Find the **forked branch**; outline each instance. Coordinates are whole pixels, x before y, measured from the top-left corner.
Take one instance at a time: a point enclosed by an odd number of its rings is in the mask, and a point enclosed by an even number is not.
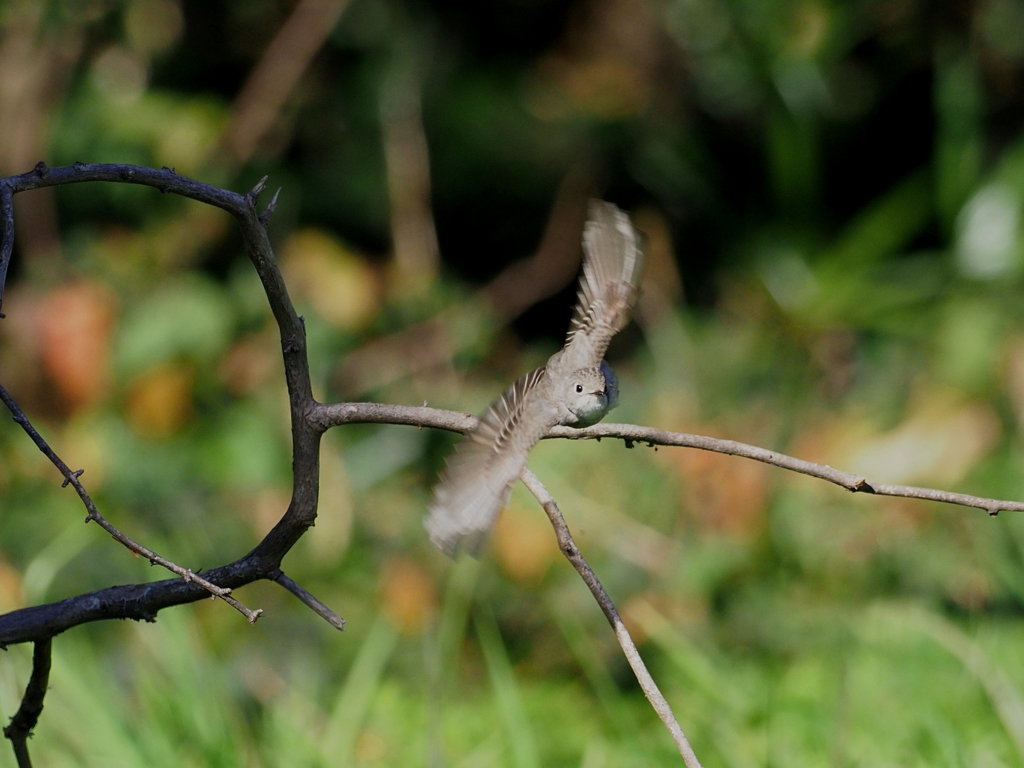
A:
[[[18,713],[3,733],[11,739],[21,767],[29,765],[26,740],[40,713],[49,669],[51,637],[86,622],[116,618],[151,620],[165,607],[196,601],[211,594],[234,605],[253,621],[260,613],[243,608],[229,593],[235,588],[260,579],[273,580],[338,629],[343,628],[344,620],[281,571],[281,560],[317,518],[320,438],[328,428],[354,423],[396,424],[467,432],[477,423],[469,414],[431,408],[369,403],[318,404],[312,397],[304,327],[291,302],[266,234],[266,224],[276,205],[277,193],[261,212],[255,207],[265,179],[244,195],[185,178],[166,168],[158,170],[134,166],[81,163],[52,170],[41,163],[29,173],[0,179],[0,308],[6,274],[13,251],[14,223],[13,194],[42,187],[90,181],[105,181],[145,185],[221,208],[234,216],[242,233],[245,250],[262,283],[279,330],[291,418],[293,489],[287,509],[261,542],[243,557],[198,575],[171,562],[127,537],[102,517],[80,480],[81,470],[71,470],[38,433],[7,391],[0,386],[0,397],[19,424],[77,492],[92,519],[133,552],[176,573],[180,578],[141,584],[116,586],[0,615],[0,647],[21,642],[35,642],[33,671]],[[994,499],[934,489],[875,483],[864,477],[755,446],[703,436],[625,424],[599,424],[582,430],[556,426],[546,437],[577,439],[616,438],[633,445],[690,447],[748,458],[830,482],[850,491],[937,501],[981,509],[993,515],[1003,510],[1024,511],[1024,502]],[[671,710],[644,666],[614,605],[574,543],[555,502],[529,470],[522,476],[549,516],[563,551],[590,589],[612,627],[647,697],[670,733],[689,768],[700,765]]]

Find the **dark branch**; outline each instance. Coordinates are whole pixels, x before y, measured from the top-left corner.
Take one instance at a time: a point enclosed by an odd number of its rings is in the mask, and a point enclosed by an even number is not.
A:
[[[40,162],[31,172],[0,179],[0,292],[14,242],[13,194],[39,188],[94,181],[137,184],[182,196],[223,209],[237,220],[247,255],[259,276],[279,330],[292,421],[293,487],[291,501],[278,522],[250,553],[235,561],[203,572],[202,577],[181,568],[183,579],[113,587],[45,605],[22,609],[0,616],[0,646],[50,637],[80,623],[113,618],[152,620],[165,607],[199,600],[211,592],[240,608],[228,591],[258,579],[273,578],[279,571],[280,561],[315,520],[318,498],[320,430],[306,418],[313,407],[304,327],[292,304],[275,259],[264,224],[256,210],[257,197],[265,185],[265,180],[245,195],[183,177],[168,168],[156,169],[117,164],[86,164],[49,168]],[[4,400],[26,432],[60,470],[66,483],[76,488],[92,520],[102,519],[78,478],[79,472],[73,471],[48,447],[4,390]],[[161,562],[154,553],[141,547],[141,554],[152,562]],[[242,610],[251,622],[258,617],[259,611]]]
[[[80,480],[84,470],[72,470],[56,453],[32,425],[21,409],[1,384],[0,386],[0,399],[12,413],[14,419],[25,431],[40,450],[58,469],[64,478],[62,487],[70,485],[74,488],[87,510],[86,522],[94,521],[120,543],[132,552],[148,560],[151,564],[158,565],[180,576],[186,581],[195,582],[207,590],[210,594],[223,600],[240,612],[253,624],[262,611],[252,611],[230,596],[230,589],[220,587],[199,576],[192,571],[182,567],[162,557],[152,550],[133,540],[112,524],[101,514]]]
[[[18,710],[11,720],[10,724],[3,729],[3,735],[11,741],[19,768],[28,768],[32,765],[27,746],[27,741],[36,725],[43,708],[43,702],[47,691],[51,662],[51,638],[47,637],[36,641],[34,646],[32,671]]]
[[[339,631],[343,631],[345,627],[345,620],[333,611],[325,604],[302,587],[283,572],[280,572],[274,580],[290,592]]]

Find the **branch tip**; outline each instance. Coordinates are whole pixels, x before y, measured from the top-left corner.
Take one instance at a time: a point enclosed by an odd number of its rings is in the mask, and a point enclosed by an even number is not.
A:
[[[258,218],[265,226],[271,215],[275,212],[277,203],[282,189],[278,187],[268,204]]]
[[[271,579],[290,592],[323,619],[340,631],[344,631],[345,625],[345,620],[312,594],[288,576],[281,570]]]
[[[265,174],[247,194],[251,202],[254,202],[257,197],[264,191],[269,177]]]
[[[84,473],[85,469],[78,469],[66,476],[61,485],[61,488],[65,488],[71,483],[78,478]]]

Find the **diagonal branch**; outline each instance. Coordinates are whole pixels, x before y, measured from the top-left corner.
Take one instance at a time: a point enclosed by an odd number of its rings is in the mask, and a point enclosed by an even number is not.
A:
[[[184,568],[164,558],[152,550],[136,542],[108,521],[100,512],[79,478],[85,470],[73,471],[56,453],[32,425],[23,412],[4,387],[0,384],[0,399],[12,413],[14,421],[20,425],[40,450],[57,468],[65,479],[61,487],[72,486],[87,509],[86,522],[94,521],[117,541],[135,554],[180,576],[187,582],[194,582],[204,588],[212,595],[223,600],[240,612],[253,624],[263,611],[249,609],[230,595],[231,590],[216,585],[199,576],[189,569]]]
[[[290,592],[318,615],[338,630],[343,631],[345,627],[345,620],[307,590],[293,580],[282,571],[273,580]]]
[[[612,628],[623,652],[645,696],[669,732],[679,751],[687,768],[700,768],[700,763],[672,710],[647,668],[613,601],[578,548],[555,500],[532,471],[525,469],[521,479],[542,506],[554,529],[560,549],[579,574],[591,592]]]

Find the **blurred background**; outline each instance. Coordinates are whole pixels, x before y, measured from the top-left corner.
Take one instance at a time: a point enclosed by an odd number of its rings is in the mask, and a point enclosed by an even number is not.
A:
[[[4,0],[0,11],[0,173],[79,161],[143,163],[244,192],[265,175],[281,197],[270,227],[283,271],[308,331],[315,392],[321,400],[362,399],[479,411],[519,374],[542,362],[561,344],[571,311],[585,200],[597,195],[628,209],[648,239],[649,268],[637,317],[610,350],[624,396],[612,419],[745,441],[889,482],[1022,499],[1024,392],[1024,131],[1024,4],[1017,0],[950,3],[811,0],[497,0],[487,3],[414,0]],[[541,510],[518,488],[483,558],[454,564],[430,548],[421,524],[433,483],[455,436],[396,426],[346,426],[324,439],[320,519],[284,562],[285,570],[349,620],[341,635],[271,584],[251,585],[237,597],[267,612],[254,627],[213,601],[164,611],[156,623],[82,626],[57,639],[47,705],[31,747],[45,765],[276,765],[645,766],[677,763],[671,742],[637,689],[600,612],[558,550]],[[749,461],[680,450],[546,440],[530,456],[627,621],[704,765],[1012,766],[1024,762],[1024,528],[1018,516],[859,495]],[[115,525],[177,563],[199,570],[243,555],[283,513],[290,482],[287,410],[276,329],[232,222],[222,212],[129,185],[85,184],[17,196],[17,238],[0,331],[1,379]],[[166,578],[82,522],[83,508],[21,431],[10,421],[0,433],[0,612],[107,586]],[[10,647],[0,667],[0,712],[13,715],[29,672],[30,647]]]

